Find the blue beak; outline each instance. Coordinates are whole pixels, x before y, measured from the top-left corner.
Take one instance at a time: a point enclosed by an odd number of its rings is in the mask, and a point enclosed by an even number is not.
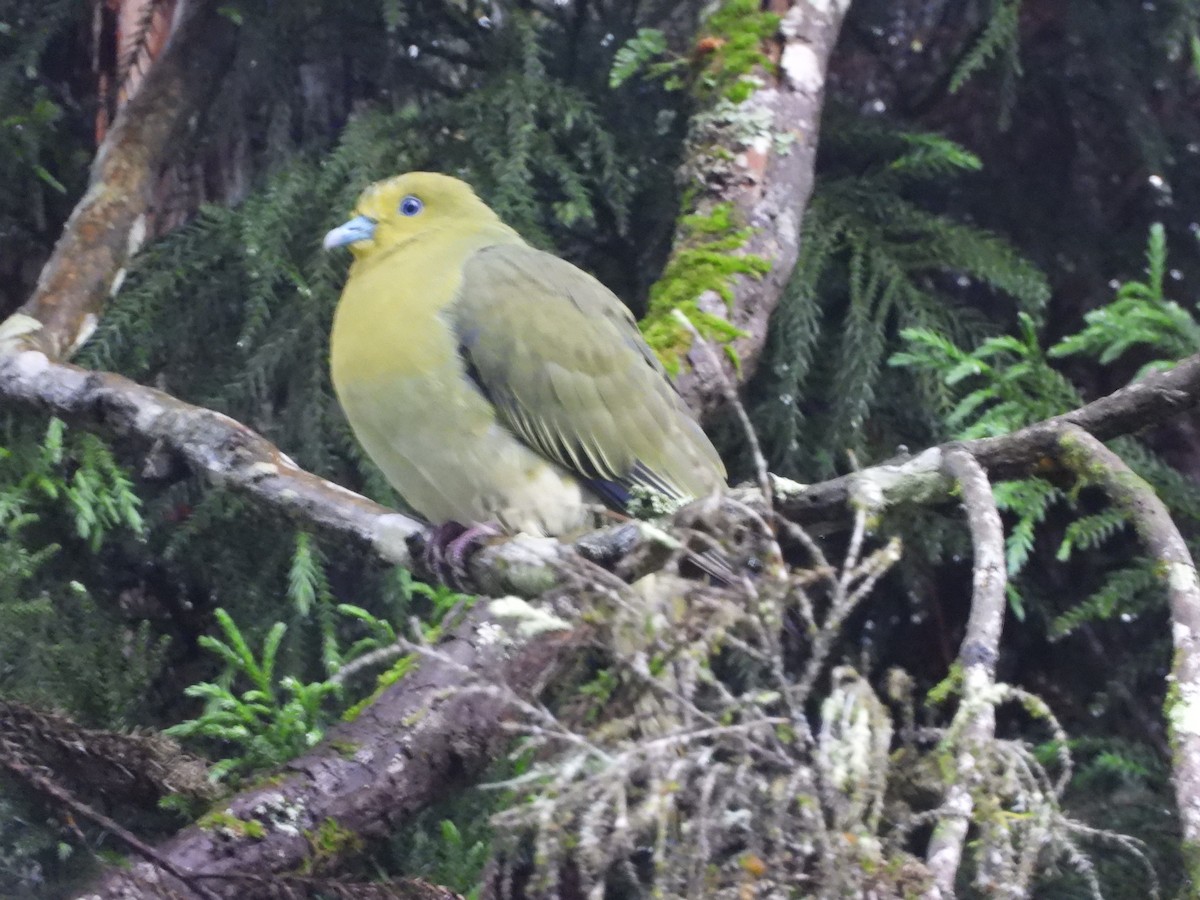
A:
[[[376,228],[376,221],[366,216],[359,215],[327,233],[323,241],[323,247],[327,250],[337,247],[353,244],[360,241],[372,239]]]

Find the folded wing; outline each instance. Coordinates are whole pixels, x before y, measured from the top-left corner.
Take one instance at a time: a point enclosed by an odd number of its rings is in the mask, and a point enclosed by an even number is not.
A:
[[[645,486],[679,499],[700,495],[724,484],[725,471],[718,455],[675,391],[654,354],[644,342],[629,311],[603,284],[565,261],[522,244],[500,244],[474,252],[464,266],[462,284],[450,311],[466,367],[508,428],[537,451],[584,478],[613,506],[622,506],[630,486]]]

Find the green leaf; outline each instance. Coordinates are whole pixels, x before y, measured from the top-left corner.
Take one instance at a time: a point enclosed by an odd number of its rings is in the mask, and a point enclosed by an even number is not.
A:
[[[65,195],[68,189],[43,166],[39,164],[34,164],[33,169],[36,176],[57,192]]]
[[[619,87],[646,65],[649,61],[665,52],[667,48],[665,35],[658,29],[642,28],[619,48],[615,54],[609,76],[609,86],[614,89]]]

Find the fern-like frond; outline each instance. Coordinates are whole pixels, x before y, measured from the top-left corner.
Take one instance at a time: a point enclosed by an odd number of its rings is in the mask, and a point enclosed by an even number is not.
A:
[[[1021,0],[993,0],[985,26],[971,48],[959,62],[951,77],[950,90],[955,93],[973,76],[999,59],[1005,67],[1007,77],[1018,77],[1021,73],[1018,25]]]
[[[1116,507],[1109,507],[1101,512],[1075,519],[1068,526],[1057,554],[1059,560],[1066,560],[1077,550],[1093,550],[1104,544],[1128,524],[1128,518],[1123,511]]]
[[[1051,635],[1058,637],[1066,636],[1083,625],[1094,622],[1103,622],[1123,613],[1137,612],[1149,605],[1161,603],[1161,582],[1151,563],[1145,560],[1107,573],[1102,587],[1084,600],[1053,620],[1050,627]]]

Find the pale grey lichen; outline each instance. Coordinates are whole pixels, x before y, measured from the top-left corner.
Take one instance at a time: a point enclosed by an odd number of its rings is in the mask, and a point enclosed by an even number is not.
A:
[[[852,506],[877,516],[888,506],[901,502],[926,503],[948,495],[952,485],[951,480],[942,473],[942,452],[935,446],[914,457],[897,463],[874,466],[854,475],[850,490]]]
[[[0,322],[0,352],[10,352],[20,346],[26,336],[35,333],[45,327],[37,318],[21,313],[16,313]]]
[[[517,633],[526,638],[553,631],[569,631],[573,627],[571,623],[545,610],[532,605],[520,597],[510,595],[492,600],[487,607],[491,614],[500,619],[513,620]]]
[[[742,152],[755,146],[769,147],[774,137],[772,109],[758,97],[765,92],[760,90],[748,101],[737,103],[723,97],[710,108],[694,115],[690,123],[687,141],[685,178],[702,187],[707,185],[740,181],[749,176],[746,158]]]
[[[1177,687],[1168,710],[1171,725],[1175,734],[1200,735],[1200,685],[1193,683],[1179,683]]]
[[[782,501],[798,496],[808,489],[809,485],[776,475],[771,473],[769,476],[772,490],[774,497]]]
[[[374,545],[382,557],[396,564],[406,566],[411,565],[411,556],[408,545],[409,539],[423,528],[421,524],[410,517],[397,513],[381,515],[374,520],[372,537]]]
[[[483,622],[476,630],[476,640],[479,645],[485,647],[512,643],[511,637],[503,627],[493,622]]]
[[[794,90],[806,93],[815,93],[821,91],[824,81],[820,57],[810,45],[797,41],[791,41],[785,47],[779,63],[787,84]]]
[[[306,809],[302,802],[288,799],[280,792],[272,792],[261,795],[250,811],[253,819],[269,828],[290,836],[299,836],[302,831],[301,823]]]
[[[1185,591],[1194,592],[1198,590],[1197,573],[1195,566],[1185,563],[1175,562],[1168,567],[1167,577],[1169,589],[1176,591]]]

